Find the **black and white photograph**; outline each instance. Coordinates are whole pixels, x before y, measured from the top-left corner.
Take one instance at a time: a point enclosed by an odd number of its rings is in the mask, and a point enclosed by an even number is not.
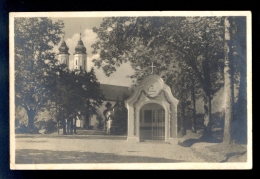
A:
[[[121,12],[10,12],[9,20],[10,138],[10,166],[11,170],[30,169],[34,170],[45,169],[197,169],[252,169],[252,54],[251,11],[144,11],[136,12],[125,11]]]

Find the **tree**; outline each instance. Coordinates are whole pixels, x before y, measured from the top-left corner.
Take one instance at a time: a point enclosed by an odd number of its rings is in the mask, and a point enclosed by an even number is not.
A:
[[[201,88],[201,92],[204,99],[204,134],[210,137],[212,124],[211,115],[211,101],[213,94],[223,86],[223,73],[221,73],[223,58],[223,26],[221,17],[113,17],[111,18],[105,18],[99,28],[93,28],[93,30],[98,36],[98,41],[92,45],[94,49],[93,53],[100,53],[99,58],[93,60],[97,67],[102,67],[107,76],[114,72],[119,65],[129,60],[136,72],[131,78],[137,78],[137,83],[149,73],[148,66],[153,61],[157,67],[155,73],[166,77],[171,75],[175,68],[190,67],[195,77],[197,78]],[[186,63],[180,67],[178,62]],[[164,74],[159,74],[163,71]]]
[[[225,45],[224,43],[225,51],[225,66],[224,71],[225,79],[225,83],[224,87],[225,91],[225,124],[224,131],[223,142],[230,143],[231,141],[231,135],[230,137],[231,131],[231,122],[233,118],[233,106],[232,85],[231,66],[232,64],[230,63],[232,59],[231,57],[232,51],[230,47],[231,47],[230,41],[231,37],[231,33],[230,31],[231,27],[230,26],[230,22],[229,17],[225,17],[225,22],[224,20],[225,26]]]
[[[86,124],[88,122],[88,118],[91,118],[94,114],[98,114],[97,108],[100,107],[104,99],[100,86],[99,82],[98,82],[94,72],[93,67],[90,72],[80,71],[78,70],[74,71],[64,70],[60,70],[60,73],[56,89],[53,89],[53,95],[54,93],[53,101],[57,104],[51,106],[57,107],[58,115],[57,115],[63,122],[63,134],[70,133],[71,125],[75,125],[75,118],[80,117],[84,119]],[[66,129],[66,123],[70,126]]]
[[[86,73],[81,73],[79,83],[83,86],[83,90],[85,91],[81,92],[85,95],[81,96],[84,98],[84,104],[85,110],[81,110],[84,115],[86,116],[85,120],[86,120],[85,124],[87,123],[92,116],[98,114],[97,108],[100,107],[105,99],[101,87],[100,89],[100,84],[97,79],[94,70],[94,68],[91,68],[90,72]]]
[[[31,132],[34,130],[34,118],[43,107],[47,104],[49,97],[50,92],[50,88],[53,84],[53,80],[48,76],[43,75],[47,71],[49,67],[45,62],[48,61],[52,62],[55,60],[54,55],[52,51],[53,45],[57,45],[60,40],[60,34],[62,34],[62,29],[64,25],[62,21],[54,22],[49,18],[15,18],[14,22],[15,60],[15,102],[16,106],[22,106],[26,110],[28,117],[28,126]]]
[[[122,98],[120,101],[118,97],[116,103],[114,106],[114,111],[112,115],[112,121],[113,119],[112,126],[112,132],[115,134],[121,134],[121,135],[126,133],[127,131],[127,118],[128,120],[127,108],[125,106],[124,102],[128,97],[129,99],[129,95],[125,94],[123,94]]]
[[[224,26],[225,24],[225,41],[224,45],[225,49],[225,67],[224,69],[225,83],[224,87],[225,91],[225,124],[224,129],[223,142],[229,144],[234,140],[242,141],[241,138],[246,138],[244,134],[246,126],[246,90],[242,88],[246,88],[246,72],[246,60],[245,55],[246,47],[245,36],[246,38],[245,29],[245,18],[241,17],[225,17]],[[236,102],[235,106],[235,100],[234,89],[238,87],[238,93]],[[237,109],[234,107],[238,107]]]

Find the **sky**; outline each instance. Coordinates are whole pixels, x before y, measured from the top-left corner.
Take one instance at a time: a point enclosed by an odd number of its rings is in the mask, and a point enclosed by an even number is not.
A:
[[[87,68],[88,72],[92,67],[94,67],[95,73],[98,80],[101,84],[108,84],[122,86],[128,86],[130,87],[132,83],[132,79],[126,77],[134,74],[134,71],[131,66],[129,62],[126,63],[121,65],[120,67],[116,68],[116,72],[112,73],[108,78],[104,73],[102,68],[98,69],[93,65],[95,64],[91,61],[95,58],[98,58],[98,54],[93,55],[92,53],[93,49],[92,50],[91,45],[97,40],[97,36],[92,30],[93,27],[99,27],[102,21],[102,18],[98,17],[91,17],[86,18],[51,18],[55,21],[59,19],[59,20],[63,20],[65,27],[64,26],[65,35],[64,39],[68,47],[69,47],[70,59],[73,59],[73,55],[80,36],[80,30],[81,32],[81,38],[87,50]],[[59,53],[58,49],[61,43],[61,41],[58,46],[54,46],[54,52]]]

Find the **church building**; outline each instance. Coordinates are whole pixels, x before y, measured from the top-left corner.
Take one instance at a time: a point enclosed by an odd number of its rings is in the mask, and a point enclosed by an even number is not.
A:
[[[85,47],[83,42],[81,39],[81,32],[80,34],[80,38],[75,49],[75,51],[73,55],[73,59],[69,58],[70,54],[68,53],[69,49],[63,37],[63,40],[59,48],[59,53],[57,54],[57,58],[59,62],[59,63],[67,65],[69,70],[78,70],[76,69],[88,71],[87,70],[87,58],[86,47]],[[122,100],[122,96],[125,94],[129,96],[133,93],[132,92],[129,87],[113,85],[104,84],[100,84],[100,86],[106,99],[98,110],[102,116],[105,109],[106,111],[106,107],[105,107],[108,102],[112,105],[112,107],[115,105],[117,100]],[[77,127],[80,127],[87,126],[88,129],[96,129],[97,127],[98,120],[96,115],[95,114],[92,118],[87,121],[88,124],[85,124],[83,119],[80,120],[80,122]]]
[[[59,48],[59,53],[57,54],[57,58],[60,64],[61,63],[65,64],[68,66],[69,70],[87,70],[87,58],[86,47],[85,47],[83,42],[81,39],[81,35],[80,33],[80,38],[76,47],[75,48],[75,53],[73,54],[74,58],[70,60],[69,57],[70,54],[68,52],[69,48],[63,38],[63,40],[60,47]]]

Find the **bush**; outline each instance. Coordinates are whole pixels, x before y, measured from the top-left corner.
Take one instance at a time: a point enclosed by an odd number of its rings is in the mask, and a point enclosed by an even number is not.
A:
[[[102,130],[104,129],[104,121],[103,117],[99,114],[97,114],[97,118],[96,118],[98,122],[97,123],[97,129]]]
[[[113,119],[111,131],[112,134],[121,135],[126,133],[127,129],[127,110],[123,105],[121,102],[115,109],[112,119]]]
[[[29,133],[28,127],[24,124],[21,124],[20,126],[15,129],[15,133],[17,134],[24,133]]]
[[[45,132],[43,133],[48,134],[53,133],[57,131],[57,122],[56,122],[52,119],[50,119],[50,120],[46,122],[46,124],[44,128],[45,128]]]

